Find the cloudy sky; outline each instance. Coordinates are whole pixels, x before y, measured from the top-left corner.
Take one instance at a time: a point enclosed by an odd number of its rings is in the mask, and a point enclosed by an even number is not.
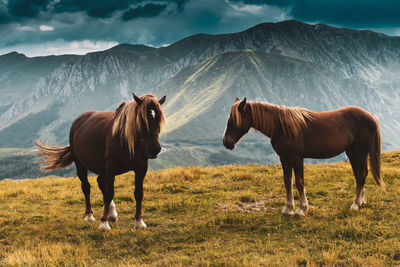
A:
[[[79,54],[106,49],[120,43],[145,44],[157,47],[168,45],[192,34],[201,33],[215,34],[241,31],[263,22],[276,22],[290,19],[294,19],[309,23],[323,23],[335,26],[359,29],[368,29],[394,36],[400,36],[400,0],[118,0],[0,0],[0,54],[17,51],[31,56],[72,53]]]

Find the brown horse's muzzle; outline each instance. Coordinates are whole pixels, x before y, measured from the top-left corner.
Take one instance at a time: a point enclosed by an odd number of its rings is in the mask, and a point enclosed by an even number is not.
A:
[[[161,150],[161,146],[155,146],[148,149],[147,153],[147,157],[151,159],[156,159]]]
[[[229,137],[225,137],[224,135],[223,140],[223,144],[225,147],[226,148],[230,150],[233,150],[235,146],[235,143],[232,138],[228,136]]]

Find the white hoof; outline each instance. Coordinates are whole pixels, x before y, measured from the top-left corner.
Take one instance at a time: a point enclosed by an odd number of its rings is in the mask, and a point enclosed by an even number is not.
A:
[[[111,230],[111,228],[108,223],[108,221],[104,221],[106,222],[101,222],[100,227],[99,225],[99,229],[103,231],[107,231]]]
[[[350,208],[350,211],[358,211],[359,209],[359,205],[355,203],[353,203]]]
[[[86,214],[85,219],[84,217],[84,221],[88,221],[91,222],[95,221],[95,219],[92,213],[90,214]]]
[[[285,205],[283,209],[282,210],[281,214],[284,215],[292,215],[294,214],[294,210],[292,209],[295,207],[291,206]]]
[[[305,211],[303,209],[299,208],[298,208],[295,213],[296,216],[301,216],[301,217],[305,216]]]
[[[117,221],[118,220],[118,216],[115,206],[115,204],[112,200],[109,207],[109,220],[113,222]]]
[[[139,228],[145,228],[148,226],[144,223],[143,219],[138,220],[136,222],[136,226],[134,227]]]

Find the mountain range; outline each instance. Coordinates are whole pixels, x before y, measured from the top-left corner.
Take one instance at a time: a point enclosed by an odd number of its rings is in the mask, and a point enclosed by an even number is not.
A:
[[[276,23],[262,23],[242,32],[216,35],[200,34],[188,37],[166,47],[156,48],[143,45],[120,44],[108,50],[84,55],[71,55],[36,57],[30,58],[16,52],[0,56],[0,148],[33,148],[32,140],[38,139],[51,144],[67,144],[69,128],[74,118],[86,110],[114,110],[120,103],[131,99],[131,91],[138,95],[152,93],[157,96],[168,95],[164,107],[167,118],[167,132],[162,136],[163,150],[159,159],[150,163],[154,169],[179,165],[210,165],[253,162],[264,163],[277,161],[268,140],[253,132],[241,142],[237,151],[230,152],[223,148],[221,140],[230,108],[236,97],[257,101],[265,101],[279,105],[300,106],[315,111],[323,111],[349,105],[359,106],[377,114],[381,120],[383,150],[400,149],[400,38],[373,32],[331,27],[323,24],[312,25],[293,20]]]

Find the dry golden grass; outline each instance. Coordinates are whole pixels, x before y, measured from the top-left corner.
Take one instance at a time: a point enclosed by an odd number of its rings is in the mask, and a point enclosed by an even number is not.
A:
[[[284,217],[280,216],[285,194],[280,165],[250,165],[244,166],[234,165],[211,168],[190,167],[186,168],[177,168],[149,173],[145,182],[144,219],[149,228],[138,230],[134,228],[133,173],[117,176],[115,200],[120,221],[111,224],[112,231],[104,233],[97,229],[102,209],[102,198],[94,177],[90,177],[93,207],[97,221],[93,223],[84,222],[84,199],[78,178],[45,178],[22,181],[0,181],[0,266],[42,265],[91,266],[202,265],[285,266],[289,265],[360,266],[400,265],[400,198],[400,152],[383,153],[383,178],[387,186],[387,191],[381,190],[369,175],[366,186],[366,196],[368,204],[357,213],[348,211],[355,193],[355,181],[348,162],[329,164],[305,165],[305,176],[307,194],[311,208],[306,218]]]

